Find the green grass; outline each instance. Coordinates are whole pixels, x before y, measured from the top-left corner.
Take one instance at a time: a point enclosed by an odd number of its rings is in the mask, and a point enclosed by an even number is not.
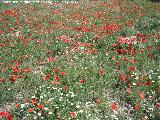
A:
[[[129,1],[125,0],[121,1],[115,0],[110,2],[88,1],[76,3],[57,3],[53,5],[41,3],[39,4],[35,3],[25,4],[21,3],[17,8],[4,10],[0,14],[0,72],[0,118],[7,119],[11,117],[15,120],[31,120],[35,119],[40,120],[112,120],[116,119],[125,120],[138,120],[142,119],[153,120],[158,120],[160,112],[159,100],[160,90],[160,78],[159,74],[160,62],[160,28],[158,8],[156,5],[148,1]],[[12,108],[7,108],[9,114],[5,116],[3,111],[7,111],[2,107],[8,105]]]

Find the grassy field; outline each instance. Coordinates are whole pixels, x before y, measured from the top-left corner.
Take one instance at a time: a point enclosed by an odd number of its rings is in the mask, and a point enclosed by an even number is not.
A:
[[[72,3],[59,2],[51,4],[41,3],[31,3],[27,4],[21,3],[15,4],[17,7],[7,4],[1,3],[0,22],[0,119],[6,120],[160,120],[160,30],[160,3],[152,3],[146,0],[111,0],[107,2],[103,1],[83,1]]]

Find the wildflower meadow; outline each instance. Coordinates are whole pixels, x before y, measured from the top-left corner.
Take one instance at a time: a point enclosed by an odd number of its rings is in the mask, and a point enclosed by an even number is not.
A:
[[[160,3],[147,0],[116,0],[96,1],[90,0],[68,1],[55,1],[43,2],[45,1],[24,3],[23,1],[15,3],[13,1],[0,3],[0,119],[5,120],[160,120]]]

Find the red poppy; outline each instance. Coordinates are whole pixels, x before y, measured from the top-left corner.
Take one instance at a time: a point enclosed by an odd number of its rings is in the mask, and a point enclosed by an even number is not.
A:
[[[52,57],[48,57],[48,62],[54,62],[54,59]]]
[[[118,53],[125,54],[126,51],[122,49],[117,51],[120,52]]]
[[[129,82],[128,87],[131,87],[131,84]]]
[[[95,49],[92,51],[95,55],[97,52],[97,50]]]
[[[115,55],[116,53],[118,56],[119,52],[118,54],[118,49],[114,48]]]
[[[117,110],[118,109],[118,105],[115,103],[111,103],[111,106],[110,106],[112,110]]]
[[[127,61],[127,58],[125,57],[122,58],[123,61]]]
[[[3,12],[7,15],[16,16],[17,15],[17,11],[15,10],[6,10]]]
[[[104,75],[105,73],[106,72],[102,69],[99,70],[99,75]]]
[[[146,49],[149,51],[151,51],[153,48],[153,46],[150,46]]]
[[[123,44],[128,42],[128,38],[127,38],[120,36],[118,42],[119,44]]]
[[[51,82],[51,84],[56,85],[62,84],[60,82],[52,80],[54,81]]]
[[[130,66],[128,69],[129,72],[134,71],[136,68],[134,66]]]
[[[0,66],[3,65],[2,61],[1,63],[0,61]]]
[[[119,78],[123,81],[126,81],[126,78],[124,76],[120,75],[119,74]]]
[[[150,86],[151,84],[150,80],[149,82],[148,80],[145,84],[146,86]]]
[[[62,89],[64,90],[62,91],[66,91],[70,88],[66,85],[65,86],[64,85]]]
[[[60,77],[59,79],[59,76],[55,75],[57,76],[54,76],[54,80],[57,81],[59,81]]]
[[[28,67],[27,70],[28,73],[32,72],[31,71],[30,67]]]
[[[132,49],[128,51],[132,57],[133,55],[134,57],[135,53],[134,49]]]
[[[143,53],[143,50],[139,50],[139,53]]]
[[[98,34],[96,34],[96,38],[100,39],[102,37]]]
[[[0,114],[0,116],[8,116],[9,114],[9,112],[5,111],[1,111]]]
[[[29,103],[31,101],[27,99],[26,98],[25,103]]]
[[[35,17],[34,20],[37,30],[38,29],[40,29],[40,27],[37,20],[36,19]]]
[[[18,72],[18,68],[17,67],[13,67],[12,70],[14,72]]]
[[[116,47],[118,45],[116,44],[111,44],[112,47]]]
[[[61,71],[60,74],[61,75],[65,75],[66,74],[65,71]]]
[[[149,58],[153,57],[153,54],[148,54],[147,57],[149,57]]]
[[[142,82],[136,82],[137,87],[138,86],[142,84]]]
[[[70,112],[69,115],[71,118],[75,118],[76,117],[76,113],[74,112]]]
[[[130,89],[125,90],[129,93],[131,93],[133,91]]]
[[[47,43],[52,44],[51,40],[50,42]]]
[[[14,46],[14,44],[12,42],[10,46],[12,49]]]
[[[157,88],[157,91],[160,92],[160,88]]]
[[[6,117],[7,119],[8,120],[13,120],[13,117],[10,115]]]
[[[4,34],[4,31],[2,30],[0,30],[0,34]]]
[[[5,78],[1,78],[0,80],[0,84],[1,83],[5,82]]]
[[[141,108],[141,104],[137,103],[139,104],[137,104],[134,106],[135,110],[139,110]]]
[[[25,72],[25,69],[20,69],[21,74]]]
[[[0,44],[0,46],[4,47],[8,45],[9,44]]]
[[[118,61],[115,63],[118,65],[121,63]]]
[[[39,46],[42,45],[43,41],[42,43],[42,40],[39,39],[37,42],[37,43]]]
[[[114,70],[113,68],[114,72],[119,73],[119,70],[115,69]]]
[[[14,83],[15,83],[17,78],[18,78],[18,75],[14,75],[10,77],[10,81]]]
[[[85,83],[87,81],[83,79],[82,80],[81,78],[80,83]]]
[[[87,54],[89,54],[89,50],[87,49],[86,48],[83,52]]]
[[[130,62],[133,63],[138,62],[134,59],[131,59]]]
[[[2,111],[1,113],[0,111],[0,118],[1,116],[6,118],[8,120],[13,120],[13,118],[10,114],[10,113],[6,111]]]
[[[23,75],[19,75],[18,78],[23,78]]]
[[[19,67],[21,65],[18,61],[18,63],[16,63],[16,67]]]
[[[16,104],[15,107],[17,110],[20,106],[20,104]]]
[[[32,104],[36,104],[37,102],[38,101],[34,98],[32,98]]]
[[[156,108],[159,109],[160,109],[160,103],[159,101],[156,105]]]
[[[29,108],[28,111],[29,112],[33,112],[34,109],[33,108]]]
[[[158,34],[156,32],[154,35],[154,39],[157,39],[158,38]]]
[[[43,109],[43,105],[42,104],[38,104],[37,107],[39,109]]]
[[[48,74],[42,79],[47,80],[51,77],[51,74]]]
[[[145,98],[144,93],[140,92],[137,92],[137,93],[141,99],[144,99]]]
[[[58,68],[55,68],[51,70],[54,72],[58,72]]]

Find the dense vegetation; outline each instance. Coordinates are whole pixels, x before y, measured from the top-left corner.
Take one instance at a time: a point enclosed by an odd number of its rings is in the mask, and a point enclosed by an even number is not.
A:
[[[82,1],[74,3],[70,3],[60,2],[51,4],[43,3],[30,3],[26,4],[22,3],[17,4],[17,7],[13,7],[9,9],[10,4],[1,4],[1,6],[8,6],[7,9],[2,9],[0,15],[0,107],[0,118],[11,120],[67,120],[71,119],[76,120],[158,120],[160,117],[160,29],[159,3],[152,3],[146,0],[111,0],[107,2],[101,1]]]

